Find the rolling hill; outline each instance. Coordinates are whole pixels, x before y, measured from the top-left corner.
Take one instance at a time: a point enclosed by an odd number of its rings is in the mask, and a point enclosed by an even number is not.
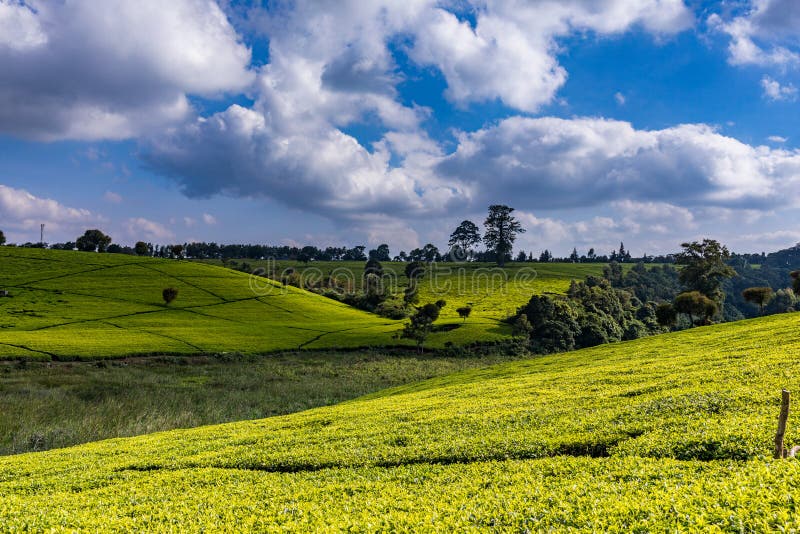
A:
[[[41,359],[85,359],[154,354],[194,354],[227,352],[264,353],[282,350],[348,348],[410,344],[395,338],[403,323],[366,313],[313,293],[259,278],[255,288],[249,275],[206,263],[125,256],[9,247],[0,247],[0,288],[9,291],[10,297],[0,298],[0,359],[20,358]],[[564,291],[572,278],[582,278],[585,272],[599,272],[601,266],[546,265],[537,276],[517,277],[518,266],[501,272],[484,266],[466,266],[470,273],[461,277],[470,284],[459,290],[457,272],[437,279],[447,291],[444,296],[449,302],[439,323],[453,325],[453,330],[433,333],[427,345],[440,348],[449,341],[457,344],[506,338],[510,328],[500,321],[537,291]],[[466,323],[459,320],[454,308],[467,302],[474,302],[475,312]],[[432,283],[423,283],[420,290],[423,303],[443,296]],[[169,286],[179,289],[178,299],[165,306],[160,291]],[[360,273],[363,265],[337,265]]]
[[[800,527],[796,496],[800,486],[800,462],[770,459],[781,388],[797,390],[800,368],[800,339],[796,336],[798,315],[786,314],[724,324],[468,371],[384,391],[357,400],[280,417],[104,441],[66,449],[0,458],[0,527],[4,530],[254,530],[461,531],[493,529],[502,531],[583,530],[615,532],[674,531],[789,531]],[[797,443],[794,414],[786,441]]]

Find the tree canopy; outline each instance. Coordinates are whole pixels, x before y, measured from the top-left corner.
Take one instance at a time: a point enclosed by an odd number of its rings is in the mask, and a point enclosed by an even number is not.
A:
[[[479,227],[471,221],[463,220],[450,236],[448,243],[454,260],[463,260],[468,259],[472,248],[482,241]]]
[[[112,242],[112,238],[96,228],[84,231],[86,232],[76,240],[76,246],[80,251],[91,252],[105,252],[108,247]]]
[[[486,246],[495,253],[496,261],[502,267],[509,256],[513,248],[513,244],[518,234],[526,232],[525,230],[512,214],[515,209],[505,205],[490,205],[489,212],[484,224],[486,231],[483,239]]]
[[[719,306],[724,298],[721,286],[724,279],[735,276],[736,271],[724,262],[730,258],[730,253],[727,248],[715,240],[705,239],[701,242],[682,243],[683,251],[676,255],[676,264],[684,266],[679,272],[679,279],[689,291],[697,291],[716,302]]]

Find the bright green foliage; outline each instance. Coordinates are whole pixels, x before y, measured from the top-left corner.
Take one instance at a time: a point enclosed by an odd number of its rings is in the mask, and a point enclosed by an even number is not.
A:
[[[42,359],[100,358],[159,353],[184,354],[229,352],[260,353],[289,349],[374,346],[399,344],[391,336],[402,327],[400,322],[381,318],[309,292],[260,278],[253,282],[248,275],[219,267],[199,263],[112,254],[100,254],[3,247],[0,251],[0,287],[10,290],[12,297],[0,299],[0,358],[28,357]],[[163,305],[162,290],[166,287],[176,288],[181,296],[167,307]],[[431,341],[442,345],[450,334],[440,333]],[[467,336],[474,339],[478,332]]]
[[[347,530],[356,531],[575,530],[609,532],[718,531],[746,532],[791,531],[800,528],[795,502],[800,485],[800,462],[770,459],[781,388],[799,391],[800,341],[796,334],[797,316],[787,314],[702,328],[474,370],[388,390],[360,400],[281,417],[93,443],[81,447],[0,458],[0,531],[69,530]],[[790,419],[787,446],[797,444],[796,419]]]

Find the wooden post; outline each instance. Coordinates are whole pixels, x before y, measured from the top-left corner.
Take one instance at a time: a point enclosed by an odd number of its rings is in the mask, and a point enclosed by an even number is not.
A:
[[[781,408],[779,418],[777,431],[775,437],[775,445],[774,458],[781,459],[786,457],[786,453],[783,442],[786,430],[786,426],[789,412],[790,398],[790,392],[784,389],[781,396]]]

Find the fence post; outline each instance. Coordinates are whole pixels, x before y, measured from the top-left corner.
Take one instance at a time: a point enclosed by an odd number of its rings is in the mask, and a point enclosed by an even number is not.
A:
[[[781,395],[781,408],[778,422],[778,426],[775,438],[775,445],[774,458],[781,459],[786,457],[786,453],[784,449],[784,439],[789,411],[790,399],[790,392],[784,389]]]

